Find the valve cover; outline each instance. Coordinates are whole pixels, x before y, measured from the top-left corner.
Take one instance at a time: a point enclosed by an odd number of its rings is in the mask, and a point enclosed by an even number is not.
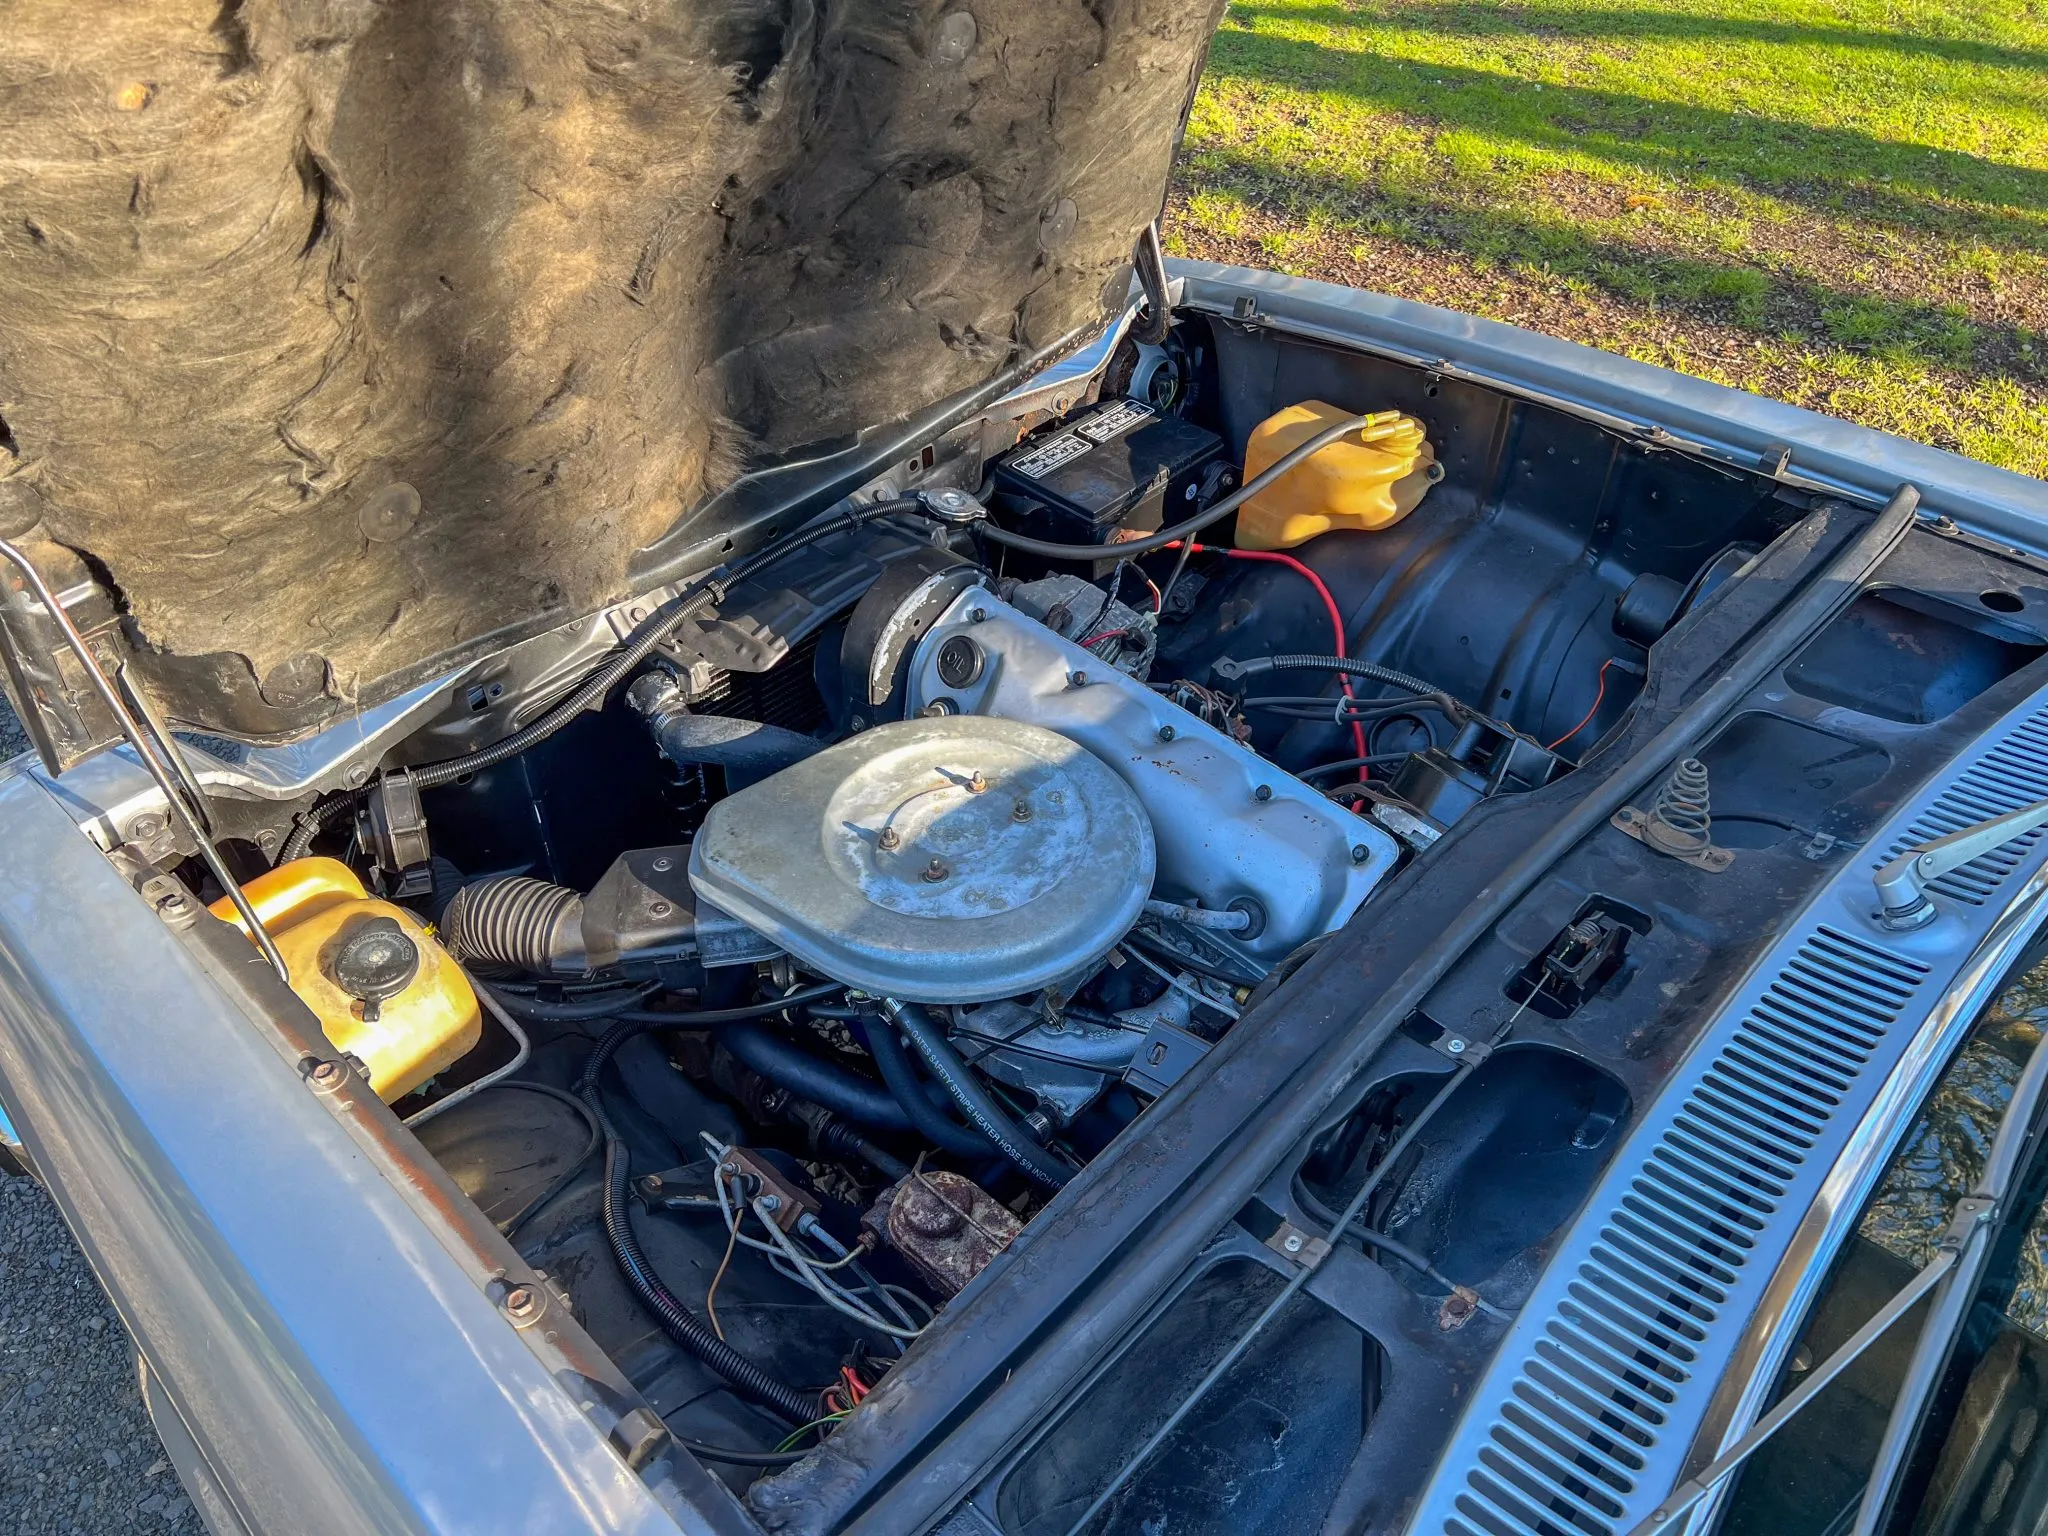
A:
[[[1308,940],[1342,925],[1397,863],[1398,847],[1386,833],[1125,674],[983,590],[962,593],[924,636],[912,658],[908,707],[1035,723],[1080,744],[1113,769],[1139,799],[1155,830],[1158,896],[1217,909],[1252,903],[1262,919],[1253,932],[1218,940],[1268,966]]]

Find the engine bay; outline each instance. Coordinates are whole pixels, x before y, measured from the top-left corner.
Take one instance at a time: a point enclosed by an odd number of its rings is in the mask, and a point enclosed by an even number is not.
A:
[[[1295,343],[1276,366],[1254,330],[1185,316],[1157,346],[1124,339],[1082,387],[969,420],[826,510],[605,616],[593,665],[528,645],[488,661],[361,781],[239,830],[244,889],[330,1039],[593,1338],[680,1444],[764,1510],[781,1474],[833,1443],[909,1356],[977,1347],[949,1325],[960,1297],[1003,1256],[1028,1249],[1048,1201],[1106,1155],[1142,1161],[1158,1106],[1340,932],[1404,932],[1446,843],[1584,768],[1621,737],[1675,631],[1704,677],[1743,633],[1719,600],[1806,557],[1791,532],[1842,517],[1842,503],[1624,440],[1600,425],[1415,368]],[[1722,887],[1692,941],[1658,894],[1607,878],[1551,899],[1476,997],[1549,1046],[1491,1060],[1427,1146],[1396,1139],[1420,1075],[1409,1057],[1370,1078],[1297,1160],[1282,1207],[1327,1221],[1374,1159],[1406,1157],[1373,1219],[1411,1234],[1369,1247],[1456,1348],[1477,1349],[1653,1079],[1604,1009],[1633,979],[1665,973],[1668,1003],[1773,909]],[[1838,621],[1787,676],[1828,728],[1747,717],[1618,826],[1666,876],[1761,857],[1814,869],[1858,846],[1903,731],[1938,722],[2048,649],[2026,624],[1901,590]],[[1005,1531],[1061,1530],[1102,1455],[1070,1415],[1011,1474],[994,1506]],[[1287,1357],[1353,1418],[1375,1413],[1386,1361],[1304,1330]],[[1269,1295],[1269,1271],[1226,1253],[1177,1295],[1159,1336],[1168,1355],[1189,1314],[1226,1316]],[[1239,1217],[1259,1262],[1309,1241],[1289,1219]],[[1441,1065],[1451,1030],[1434,1004],[1405,1048]],[[1905,633],[1930,670],[1870,675]],[[1481,1170],[1528,1159],[1542,1176],[1504,1193]],[[1096,1426],[1141,1424],[1145,1411],[1113,1393]]]

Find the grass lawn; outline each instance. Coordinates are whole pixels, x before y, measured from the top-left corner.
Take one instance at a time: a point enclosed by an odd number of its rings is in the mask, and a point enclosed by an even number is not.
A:
[[[2048,467],[2048,0],[1249,0],[1235,0],[1218,35],[1191,121],[1166,231],[1173,253],[1265,267],[1415,298],[1518,323],[1878,427],[2040,477]]]

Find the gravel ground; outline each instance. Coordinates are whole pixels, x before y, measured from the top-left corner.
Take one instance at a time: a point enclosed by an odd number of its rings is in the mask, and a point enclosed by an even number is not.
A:
[[[110,1536],[114,1533],[201,1533],[203,1526],[170,1467],[138,1396],[132,1349],[118,1319],[47,1195],[32,1179],[0,1177],[0,1530],[22,1536]],[[0,701],[0,761],[27,748],[18,724]]]

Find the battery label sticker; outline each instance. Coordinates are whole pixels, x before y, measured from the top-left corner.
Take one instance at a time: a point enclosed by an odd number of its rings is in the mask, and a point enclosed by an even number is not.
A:
[[[1095,444],[1074,433],[1067,433],[1039,446],[1028,455],[1010,461],[1010,468],[1021,475],[1040,480],[1052,470],[1089,452]]]
[[[1154,418],[1156,412],[1148,406],[1137,401],[1125,400],[1107,410],[1099,413],[1077,427],[1078,431],[1098,446],[1121,434]]]

